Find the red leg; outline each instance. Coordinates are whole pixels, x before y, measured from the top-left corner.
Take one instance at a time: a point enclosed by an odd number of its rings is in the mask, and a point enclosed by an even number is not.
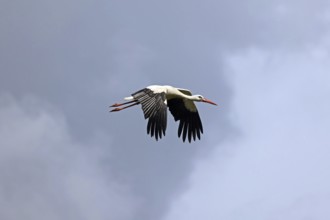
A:
[[[111,110],[110,112],[113,112],[120,111],[127,108],[140,104],[137,102],[135,102],[136,103],[120,108],[116,108]],[[131,102],[128,103],[134,102],[132,100]]]
[[[122,103],[116,103],[110,106],[111,107],[116,107],[121,106],[126,104],[130,104],[131,103],[136,102],[136,100],[131,100],[133,101],[130,101]]]

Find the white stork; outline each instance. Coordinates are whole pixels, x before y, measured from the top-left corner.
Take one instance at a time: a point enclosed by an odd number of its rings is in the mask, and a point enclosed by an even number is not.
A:
[[[189,90],[170,86],[151,85],[134,93],[129,97],[125,98],[128,102],[114,104],[109,107],[114,107],[111,112],[121,111],[122,110],[136,105],[141,104],[145,119],[149,119],[147,126],[147,132],[152,138],[155,134],[155,139],[162,138],[162,133],[165,137],[165,133],[167,125],[167,106],[174,117],[175,121],[180,120],[178,131],[178,138],[182,135],[183,143],[188,135],[188,141],[191,142],[192,136],[194,141],[196,140],[196,135],[200,140],[200,136],[203,131],[202,123],[197,109],[193,101],[208,103],[214,105],[218,105],[200,95],[193,95]],[[123,105],[127,106],[121,107]]]

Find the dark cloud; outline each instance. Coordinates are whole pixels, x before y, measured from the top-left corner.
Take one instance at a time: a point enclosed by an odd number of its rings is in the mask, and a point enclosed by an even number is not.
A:
[[[0,190],[1,197],[0,201],[1,207],[0,218],[5,219],[20,219],[24,218],[39,219],[45,218],[52,219],[132,219],[138,205],[138,200],[131,195],[129,186],[115,179],[102,167],[103,155],[102,141],[109,142],[104,135],[98,135],[95,140],[82,144],[73,140],[69,134],[65,119],[54,109],[48,104],[30,97],[26,97],[21,100],[15,100],[12,96],[0,96],[0,136],[1,140],[0,159],[0,175],[1,179]]]
[[[205,135],[202,141],[191,145],[183,144],[176,136],[177,124],[169,117],[169,128],[165,139],[157,142],[146,135],[146,125],[140,109],[129,110],[120,114],[108,114],[108,105],[150,84],[171,84],[175,86],[187,87],[226,106],[228,89],[220,74],[221,70],[214,55],[216,51],[212,44],[203,39],[205,46],[198,44],[199,38],[192,38],[190,42],[181,38],[185,31],[172,25],[160,27],[161,31],[170,34],[160,42],[158,38],[159,30],[151,28],[147,31],[146,25],[154,20],[150,16],[148,23],[143,24],[145,7],[135,8],[133,1],[128,5],[124,2],[85,2],[79,3],[75,1],[54,3],[48,2],[34,1],[25,6],[18,2],[8,2],[1,7],[3,11],[2,17],[6,22],[1,27],[4,33],[1,42],[1,93],[5,92],[19,98],[27,94],[48,102],[55,106],[64,116],[68,124],[68,131],[79,144],[87,142],[100,132],[108,134],[111,140],[99,144],[104,152],[103,167],[108,173],[129,186],[132,190],[131,194],[141,200],[144,205],[135,213],[136,219],[157,219],[164,213],[171,198],[186,187],[186,178],[192,168],[193,161],[197,156],[199,151],[208,151],[212,148]],[[230,124],[224,119],[227,109],[221,110],[201,106],[201,113],[204,123],[205,131],[211,130],[211,126],[223,123],[222,127]],[[72,204],[73,214],[79,214],[80,210],[75,210],[76,199]],[[40,193],[45,197],[49,198],[48,187]],[[159,15],[157,20],[167,19],[167,14]],[[23,174],[19,172],[13,173],[19,177]],[[221,96],[214,94],[216,88]],[[94,167],[94,171],[98,172],[99,167]],[[216,120],[209,120],[213,117],[220,118]],[[218,141],[225,135],[224,131]],[[34,175],[32,171],[26,175]],[[158,8],[159,13],[164,9]]]

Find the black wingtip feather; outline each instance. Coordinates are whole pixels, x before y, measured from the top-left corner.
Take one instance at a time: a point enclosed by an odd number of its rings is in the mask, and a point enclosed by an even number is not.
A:
[[[171,99],[167,102],[170,111],[174,117],[175,121],[179,120],[178,133],[178,137],[182,139],[184,143],[186,139],[187,139],[189,143],[193,140],[200,139],[201,137],[201,133],[203,133],[203,129],[200,117],[198,111],[191,111],[187,109],[182,99]]]
[[[151,136],[151,137],[155,137],[156,140],[161,139],[163,135],[165,136],[167,120],[167,106],[165,103],[166,97],[164,92],[160,93],[154,93],[150,88],[144,88],[132,94],[135,100],[137,100],[141,105],[144,115],[145,119],[148,119],[147,128],[147,134]]]

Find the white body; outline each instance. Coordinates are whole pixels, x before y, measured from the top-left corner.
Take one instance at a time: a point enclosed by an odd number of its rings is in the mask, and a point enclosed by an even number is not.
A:
[[[151,90],[155,93],[163,93],[163,91],[166,95],[165,105],[166,103],[167,105],[167,100],[175,98],[182,98],[184,101],[185,107],[191,111],[196,113],[197,109],[193,101],[201,101],[202,96],[198,95],[194,95],[194,97],[190,91],[186,89],[176,88],[172,86],[166,85],[163,86],[159,85],[152,85],[147,87],[145,87]],[[131,95],[130,97],[127,97],[124,99],[130,101],[134,99]]]

